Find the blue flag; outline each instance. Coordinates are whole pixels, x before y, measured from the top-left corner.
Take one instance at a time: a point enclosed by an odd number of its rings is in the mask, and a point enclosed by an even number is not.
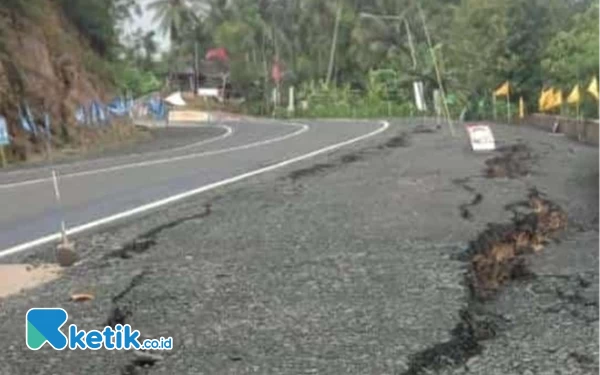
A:
[[[90,117],[90,121],[91,125],[96,125],[98,121],[98,114],[96,110],[96,106],[94,101],[90,105],[89,109]]]
[[[75,113],[75,117],[76,121],[80,124],[85,124],[86,122],[86,115],[85,110],[83,106],[79,106],[76,111]]]
[[[123,99],[122,97],[115,97],[108,105],[108,111],[112,114],[116,116],[122,116],[126,115],[128,111],[126,103]]]
[[[3,116],[0,115],[0,146],[2,146],[10,144],[10,137],[8,133],[8,129],[7,125],[6,120]]]
[[[27,103],[25,108],[26,112],[27,120],[28,121],[32,130],[34,135],[37,135],[37,127],[34,119],[32,113],[28,104]]]
[[[95,103],[98,114],[98,118],[101,124],[106,124],[108,123],[105,109],[104,109],[102,104],[98,102]]]
[[[26,132],[31,133],[35,133],[32,126],[31,125],[24,114],[23,113],[22,107],[19,104],[19,119],[22,127]]]

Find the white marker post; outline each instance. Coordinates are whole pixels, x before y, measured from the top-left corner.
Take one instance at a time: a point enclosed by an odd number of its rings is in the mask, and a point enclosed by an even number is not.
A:
[[[294,85],[289,87],[288,96],[288,107],[287,109],[290,114],[293,114],[295,111]]]
[[[53,169],[52,172],[53,183],[55,194],[56,201],[60,211],[61,219],[61,229],[62,241],[57,247],[57,258],[58,262],[61,266],[66,267],[73,265],[77,259],[75,251],[73,244],[69,242],[67,235],[64,213],[62,206],[60,192],[59,188],[57,175],[55,169]]]
[[[60,210],[61,220],[61,231],[63,238],[63,243],[67,237],[66,230],[66,226],[64,218],[64,214],[62,208],[60,193],[58,184],[58,180],[57,175],[55,170],[53,168],[52,173],[53,183],[56,201],[58,206]]]

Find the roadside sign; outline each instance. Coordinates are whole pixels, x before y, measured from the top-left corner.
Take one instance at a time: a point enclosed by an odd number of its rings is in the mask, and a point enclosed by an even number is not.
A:
[[[473,151],[491,151],[495,150],[495,140],[492,132],[488,125],[471,125],[466,127],[469,134],[471,144]]]
[[[427,106],[424,97],[424,89],[423,82],[419,81],[414,81],[413,84],[415,100],[417,109],[420,111],[427,111]]]
[[[4,146],[10,144],[10,139],[8,133],[7,125],[6,120],[3,116],[0,116],[0,146]]]

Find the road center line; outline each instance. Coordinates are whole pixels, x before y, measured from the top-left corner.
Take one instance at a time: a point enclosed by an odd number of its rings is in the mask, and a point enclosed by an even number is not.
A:
[[[85,176],[103,173],[118,171],[126,169],[149,166],[168,163],[213,155],[257,147],[285,140],[299,135],[309,130],[308,125],[290,123],[285,125],[300,127],[300,129],[292,133],[277,137],[248,144],[240,146],[236,146],[219,150],[209,151],[174,157],[127,164],[91,170],[60,175],[61,179]],[[47,182],[52,181],[52,177],[43,178],[28,180],[0,185],[0,190],[4,189],[8,189]]]
[[[97,227],[119,220],[127,218],[185,199],[198,194],[247,179],[262,174],[311,158],[321,154],[330,152],[374,136],[387,130],[390,125],[387,121],[383,121],[378,129],[358,137],[313,151],[309,153],[279,162],[266,167],[261,168],[191,190],[149,203],[130,210],[125,211],[90,222],[67,230],[67,235],[72,235],[84,232]],[[35,247],[59,240],[62,234],[59,232],[42,237],[32,241],[20,244],[4,250],[0,251],[0,259],[10,255],[19,253]],[[303,131],[309,127],[304,125]]]

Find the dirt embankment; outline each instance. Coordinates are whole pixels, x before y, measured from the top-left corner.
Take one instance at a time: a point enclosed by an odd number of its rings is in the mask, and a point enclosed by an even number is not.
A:
[[[92,68],[101,59],[94,54],[85,41],[68,21],[57,5],[50,0],[38,1],[31,14],[7,5],[0,5],[0,114],[8,119],[9,132],[13,140],[8,150],[8,159],[23,160],[36,153],[42,152],[45,145],[26,134],[19,124],[18,117],[18,107],[26,101],[37,119],[46,111],[51,115],[55,143],[70,143],[82,141],[78,131],[74,126],[73,116],[75,108],[80,104],[86,104],[95,99],[106,100],[111,85]]]

